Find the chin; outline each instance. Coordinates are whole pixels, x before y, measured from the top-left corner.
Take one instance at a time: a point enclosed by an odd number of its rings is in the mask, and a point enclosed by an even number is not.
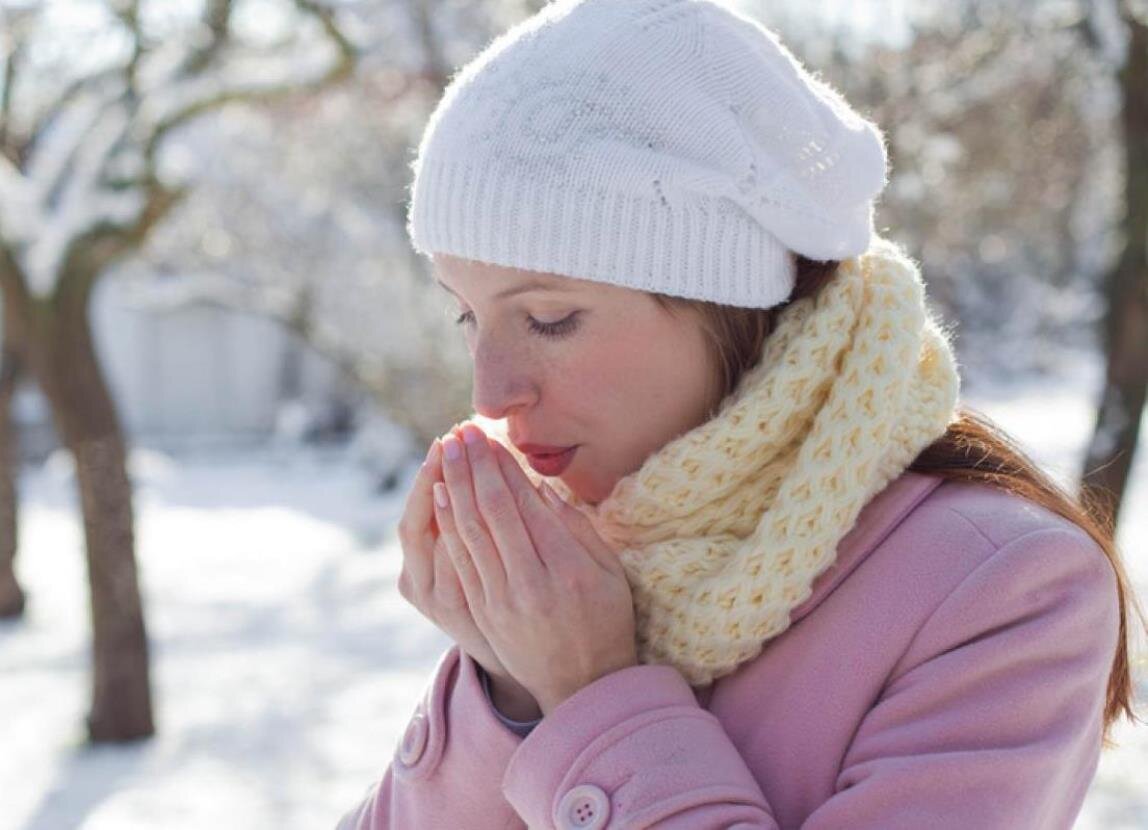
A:
[[[588,497],[592,497],[594,493],[588,493],[585,483],[577,476],[564,475],[557,477],[567,489],[583,501],[591,501]]]
[[[580,499],[587,504],[595,506],[608,496],[609,490],[604,491],[600,485],[573,477],[569,478],[561,477],[563,484]]]

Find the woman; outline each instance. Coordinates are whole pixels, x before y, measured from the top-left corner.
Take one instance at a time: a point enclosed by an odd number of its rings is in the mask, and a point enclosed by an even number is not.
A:
[[[438,281],[456,299],[474,369],[474,418],[431,447],[401,519],[402,595],[458,643],[443,655],[385,774],[341,828],[891,828],[896,827],[1069,828],[1080,809],[1110,723],[1131,711],[1126,621],[1135,603],[1109,531],[1060,491],[991,426],[957,404],[959,376],[947,336],[928,313],[918,268],[900,249],[872,233],[873,202],[887,180],[881,133],[802,67],[768,30],[707,0],[560,0],[498,38],[455,77],[426,128],[415,169],[409,229],[416,249],[432,257]]]

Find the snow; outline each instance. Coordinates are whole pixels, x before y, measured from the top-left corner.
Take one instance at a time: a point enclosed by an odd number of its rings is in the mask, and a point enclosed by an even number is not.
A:
[[[25,473],[19,573],[31,597],[26,621],[0,625],[0,830],[26,830],[241,827],[250,829],[332,827],[382,773],[439,656],[450,642],[397,595],[401,553],[393,534],[417,460],[410,460],[392,494],[371,495],[377,479],[344,450],[214,449],[172,457],[150,449],[133,453],[139,555],[152,649],[158,736],[138,746],[90,748],[83,746],[82,722],[88,695],[86,598],[83,560],[69,465],[58,458]],[[1012,431],[1035,456],[1065,480],[1072,475],[1092,422],[1091,402],[1099,367],[1085,363],[1056,379],[970,391],[967,399]],[[1105,753],[1076,830],[1129,830],[1148,826],[1148,730],[1121,726],[1115,738],[1124,745]],[[1134,578],[1148,599],[1148,461],[1142,451],[1119,539]],[[1139,685],[1143,707],[1148,678],[1141,668]]]
[[[245,2],[225,46],[206,70],[180,75],[187,43],[195,39],[197,22],[185,19],[183,31],[171,29],[174,20],[150,11],[142,16],[144,49],[132,74],[133,93],[128,96],[123,70],[133,52],[130,34],[103,4],[69,0],[48,5],[20,39],[26,57],[18,89],[32,92],[14,97],[11,116],[17,135],[27,131],[29,156],[19,169],[7,160],[0,160],[0,240],[13,251],[31,293],[38,298],[50,297],[56,289],[73,245],[95,229],[135,227],[143,213],[149,196],[141,172],[154,140],[161,140],[170,129],[203,110],[215,109],[228,98],[249,98],[284,89],[309,87],[329,75],[343,58],[324,28],[313,16],[285,3]],[[276,48],[258,48],[236,34],[252,32],[256,14],[266,35],[268,22],[276,21],[295,37]],[[170,162],[160,157],[163,184],[178,185],[179,157]],[[148,7],[177,5],[150,3]],[[152,36],[157,26],[163,36]]]

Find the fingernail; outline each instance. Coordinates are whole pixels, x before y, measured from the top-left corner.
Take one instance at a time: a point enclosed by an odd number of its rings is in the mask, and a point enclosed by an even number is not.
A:
[[[456,436],[450,435],[443,440],[443,447],[446,457],[451,460],[457,460],[461,455],[461,448],[458,440]]]
[[[477,445],[484,437],[483,433],[477,428],[472,426],[462,431],[463,437],[467,444],[473,446]]]
[[[433,486],[433,491],[435,502],[441,508],[446,508],[448,504],[448,500],[445,485],[440,482],[436,482]]]

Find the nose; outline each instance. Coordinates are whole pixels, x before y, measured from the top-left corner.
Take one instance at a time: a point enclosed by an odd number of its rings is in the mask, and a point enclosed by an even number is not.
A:
[[[531,359],[519,351],[491,341],[479,339],[474,350],[472,404],[475,413],[494,420],[503,419],[516,409],[531,406],[538,397],[538,386]]]

